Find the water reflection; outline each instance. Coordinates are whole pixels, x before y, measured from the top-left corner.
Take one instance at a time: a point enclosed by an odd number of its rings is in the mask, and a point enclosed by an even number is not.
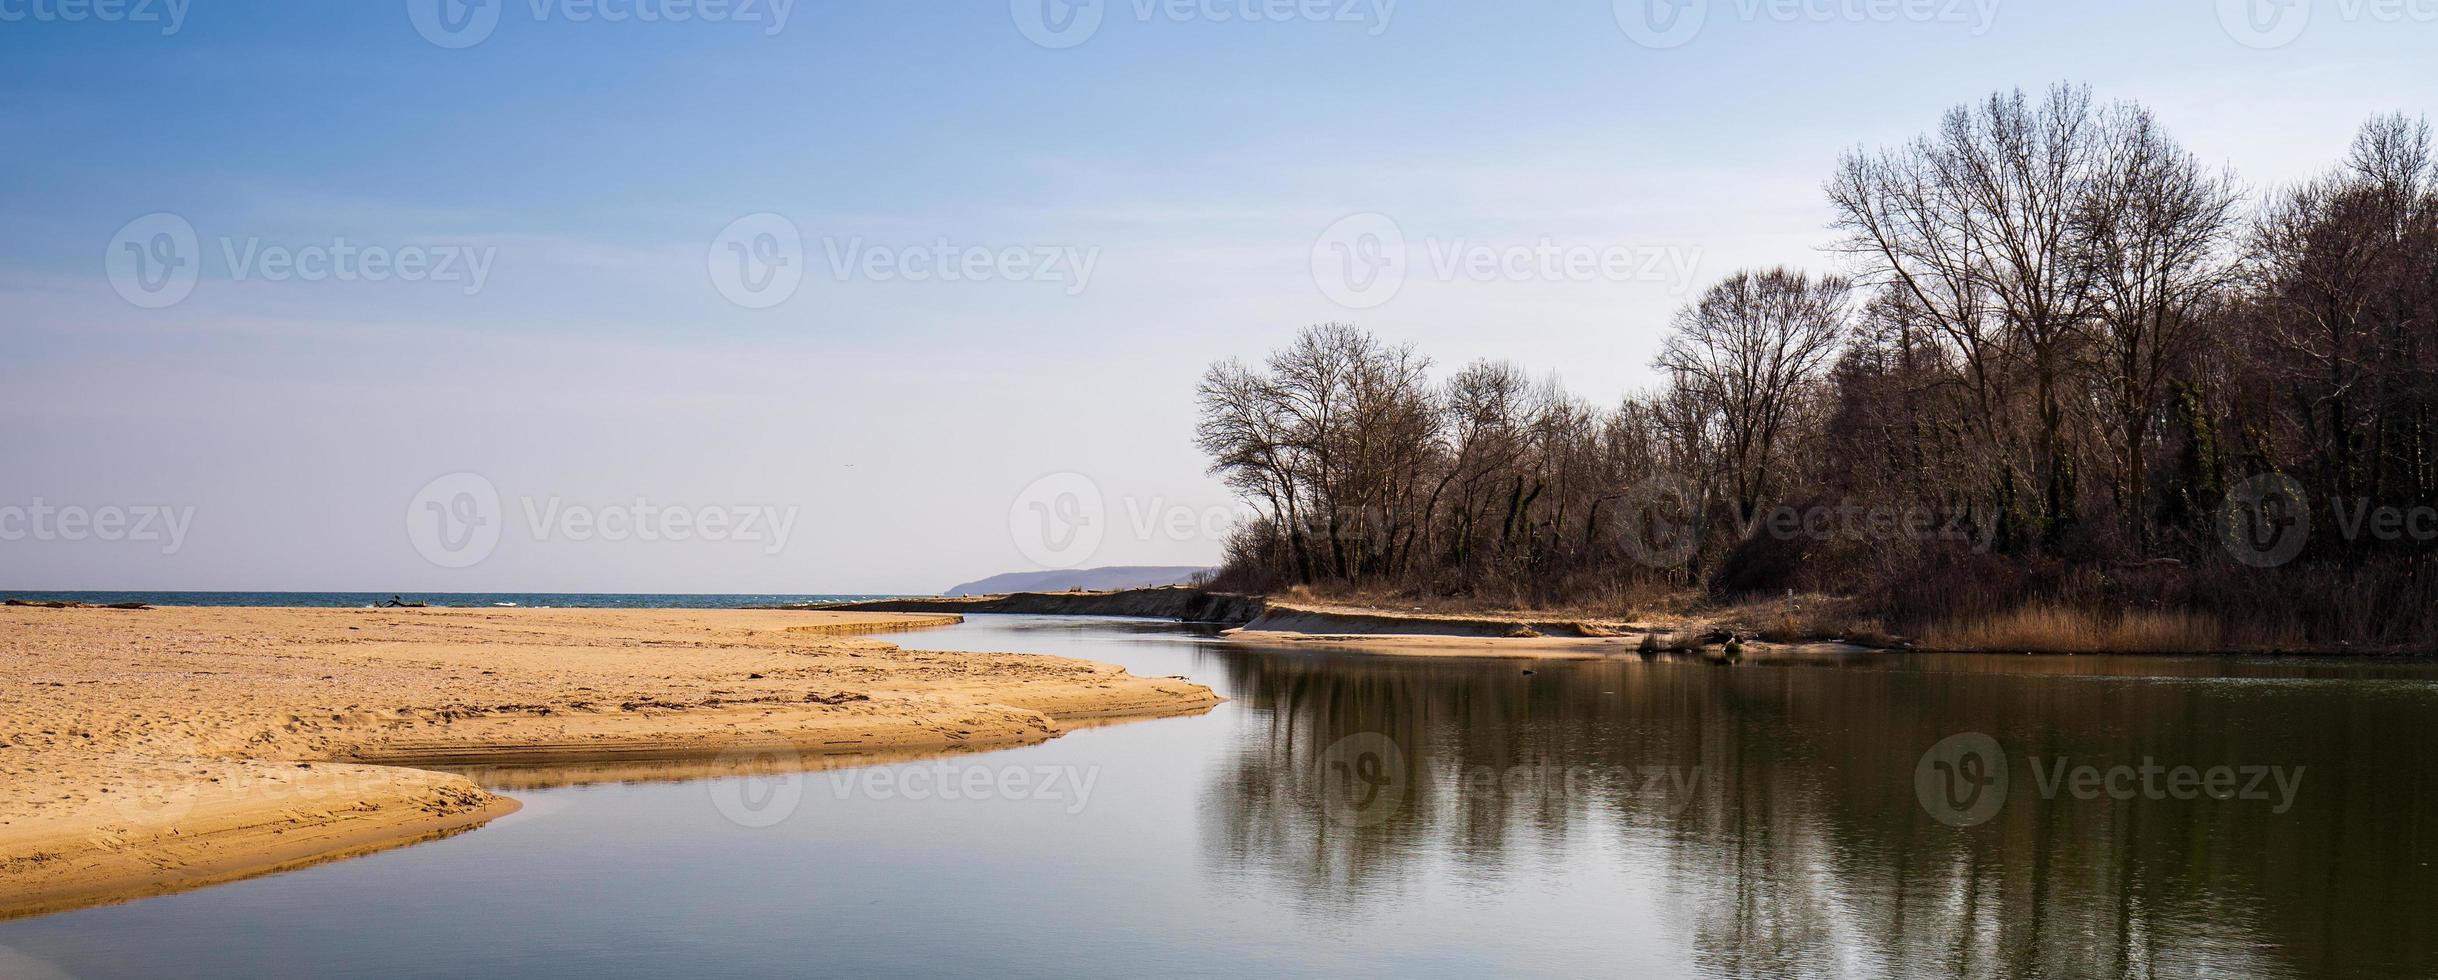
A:
[[[2142,976],[2159,975],[2428,976],[2438,972],[2438,843],[2420,820],[2438,801],[2438,761],[2428,753],[2438,702],[2430,667],[2111,658],[1873,658],[1840,666],[1418,660],[1234,649],[1210,657],[1253,722],[1203,788],[1204,844],[1213,870],[1286,883],[1295,902],[1334,907],[1422,886],[1451,866],[1473,876],[1515,875],[1612,851],[1666,897],[1663,935],[1688,945],[1701,971],[1722,976]],[[1936,818],[1916,796],[1916,765],[1933,745],[1958,732],[1987,732],[2006,751],[2010,793],[1989,822],[1962,828]],[[2259,798],[2215,799],[2171,772],[2240,767],[2219,789],[2238,796],[2268,766],[2299,778],[2286,801],[2262,774]],[[1344,747],[1369,732],[1392,747],[1385,786]],[[2088,766],[2102,777],[2087,800],[2067,773]],[[2105,773],[2121,765],[2134,775],[2108,785]]]
[[[2421,818],[2438,800],[2429,730],[2438,717],[2438,664],[2200,659],[1862,656],[1724,666],[1631,657],[1559,662],[1374,657],[1328,648],[1259,649],[1152,623],[978,617],[965,627],[892,638],[911,647],[1043,652],[1120,663],[1142,676],[1189,675],[1233,698],[1206,715],[1115,726],[984,756],[813,774],[722,760],[480,772],[528,804],[520,813],[448,841],[160,899],[0,924],[0,976],[51,968],[78,978],[329,976],[1157,976],[2114,977],[2119,976],[2438,977],[2438,841]],[[2162,767],[2275,766],[2301,781],[2260,799],[2108,798],[2107,773],[2150,760]],[[1090,795],[907,793],[910,770],[949,765],[992,772],[1057,770],[1095,781]],[[1986,733],[2004,758],[2005,793],[1960,756],[1922,792],[1925,753],[1968,731]],[[1934,810],[1975,790],[1996,805]]]

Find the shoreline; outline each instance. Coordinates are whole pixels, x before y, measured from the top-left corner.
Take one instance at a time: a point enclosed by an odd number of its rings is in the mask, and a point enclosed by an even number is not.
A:
[[[0,706],[0,921],[205,887],[464,833],[519,807],[450,768],[593,767],[603,779],[641,770],[716,775],[724,760],[779,750],[823,768],[1028,745],[1096,724],[1201,713],[1220,701],[1207,687],[1174,679],[1136,677],[1114,666],[1040,655],[909,651],[868,636],[961,623],[959,615],[806,614],[736,610],[165,607],[146,609],[0,607],[0,635],[11,635],[12,656],[0,659],[0,682],[27,695]]]
[[[1663,655],[1717,660],[1761,656],[1806,656],[1874,653],[1905,655],[2166,656],[2362,660],[2438,657],[2438,651],[2344,647],[2161,649],[2025,649],[2036,645],[1946,646],[1932,641],[1752,627],[1736,621],[1731,612],[1670,623],[1627,622],[1545,612],[1451,613],[1360,606],[1312,599],[1215,592],[1186,585],[1106,592],[1018,593],[990,596],[891,599],[770,607],[798,611],[884,611],[1149,618],[1223,627],[1222,638],[1270,646],[1324,644],[1390,655],[1472,655],[1492,657]],[[1731,640],[1743,653],[1725,653]],[[1640,647],[1647,637],[1656,649]]]

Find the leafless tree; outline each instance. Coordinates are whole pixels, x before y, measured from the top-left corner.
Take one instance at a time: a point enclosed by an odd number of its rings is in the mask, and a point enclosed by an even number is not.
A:
[[[2016,442],[2009,412],[2013,367],[2029,375],[2035,417],[2034,452],[2027,464],[2043,492],[2041,520],[2053,533],[2068,520],[2074,488],[2065,430],[2064,381],[2092,313],[2091,267],[2079,253],[2075,225],[2104,165],[2104,131],[2088,88],[2059,85],[2036,103],[2020,90],[1949,111],[1937,130],[1899,149],[1848,154],[1828,187],[1844,252],[1858,261],[1861,283],[1901,287],[1926,319],[1944,332],[1965,367],[1982,435],[2001,447]],[[2020,461],[2009,457],[1996,477],[2003,496],[2011,496]]]
[[[2090,265],[2103,409],[2112,420],[2129,531],[2138,545],[2148,539],[2146,448],[2164,410],[2171,373],[2196,342],[2208,305],[2221,299],[2233,276],[2229,237],[2242,197],[2232,176],[2213,174],[2162,130],[2149,110],[2121,105],[2110,111],[2102,127],[2101,168],[2076,217],[2079,244]]]
[[[1818,278],[1783,267],[1759,272],[1740,271],[1707,291],[1698,302],[1679,313],[1674,329],[1656,363],[1694,397],[1717,428],[1731,497],[1741,521],[1753,518],[1770,492],[1773,479],[1786,467],[1786,432],[1845,335],[1849,282],[1837,276]]]

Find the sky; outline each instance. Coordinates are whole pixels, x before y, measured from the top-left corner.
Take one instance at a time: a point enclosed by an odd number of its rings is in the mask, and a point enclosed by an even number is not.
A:
[[[1575,0],[1506,4],[1376,0],[369,0],[347,3],[0,0],[0,589],[927,593],[996,572],[1094,565],[1215,563],[1238,508],[1192,446],[1195,380],[1214,360],[1260,358],[1306,324],[1345,320],[1422,349],[1443,374],[1478,358],[1511,359],[1603,405],[1646,387],[1669,316],[1704,286],[1746,265],[1834,269],[1822,185],[1842,152],[1909,139],[1958,102],[2067,80],[2150,106],[2189,148],[2264,193],[2329,167],[2371,114],[2438,112],[2438,0],[1787,0]]]

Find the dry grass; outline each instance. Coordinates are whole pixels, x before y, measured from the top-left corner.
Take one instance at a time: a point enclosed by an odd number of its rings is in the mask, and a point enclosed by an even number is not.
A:
[[[2052,605],[2030,605],[1990,617],[1944,622],[1926,631],[1921,644],[1926,650],[2059,653],[2209,653],[2227,650],[2225,629],[2215,621],[2191,612],[2130,610],[2097,612]]]

